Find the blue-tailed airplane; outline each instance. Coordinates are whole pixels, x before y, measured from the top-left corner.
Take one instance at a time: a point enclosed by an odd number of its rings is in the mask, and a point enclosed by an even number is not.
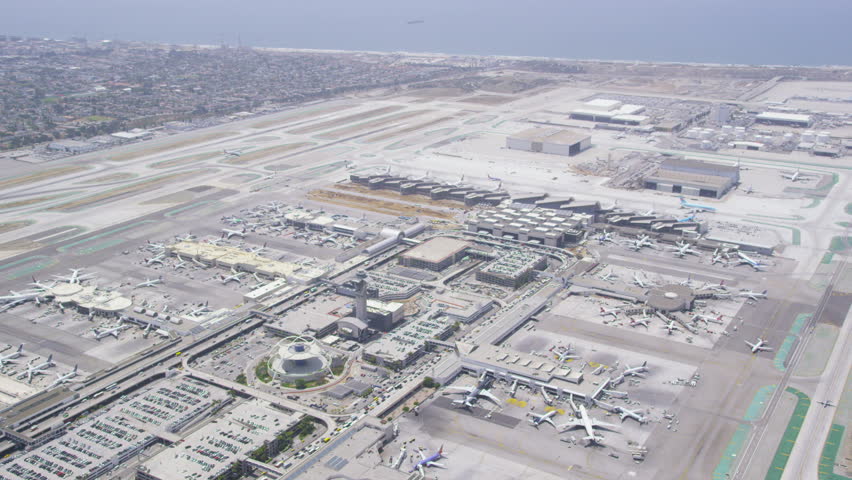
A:
[[[680,203],[680,208],[691,209],[697,211],[716,212],[716,208],[708,206],[687,202],[683,197],[679,197]]]
[[[422,459],[411,469],[409,473],[413,473],[415,470],[419,470],[420,474],[425,477],[424,467],[434,467],[445,468],[444,464],[437,463],[437,461],[443,458],[447,458],[443,453],[443,444],[436,453],[428,457],[426,457],[419,449],[418,452]]]
[[[757,260],[755,260],[748,256],[744,253],[738,251],[737,254],[739,258],[738,265],[743,264],[747,264],[753,268],[757,271],[762,271],[766,265]]]
[[[694,214],[680,219],[676,219],[677,223],[691,222],[695,220],[695,216]]]

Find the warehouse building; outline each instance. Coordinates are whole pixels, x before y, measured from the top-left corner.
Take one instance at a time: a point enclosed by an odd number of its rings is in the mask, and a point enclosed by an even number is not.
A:
[[[206,479],[240,477],[234,473],[249,474],[254,467],[250,454],[272,457],[286,445],[283,441],[284,433],[297,424],[299,415],[271,408],[267,403],[255,399],[241,404],[214,422],[209,423],[184,439],[179,448],[167,449],[154,456],[139,467],[136,476],[137,480],[169,480],[177,478],[187,479],[191,478]]]
[[[502,255],[475,273],[478,281],[516,289],[534,278],[536,270],[543,270],[547,265],[546,258],[538,254],[524,250],[514,250]]]
[[[596,122],[620,124],[623,125],[641,125],[648,122],[648,117],[644,115],[638,115],[644,111],[645,107],[640,105],[624,104],[618,100],[596,99],[587,102],[580,108],[572,110],[570,114],[570,119],[584,120]]]
[[[756,116],[756,121],[760,123],[775,125],[782,125],[787,126],[809,128],[812,124],[812,118],[808,115],[777,112],[764,112]]]
[[[739,182],[739,167],[725,164],[686,159],[679,157],[672,157],[663,161],[657,171],[644,179],[644,188],[685,195],[709,198],[720,198]]]
[[[453,238],[445,237],[435,237],[407,251],[399,257],[400,264],[409,267],[425,269],[436,271],[441,271],[463,258],[467,249],[472,245],[469,242]]]
[[[506,147],[511,149],[568,156],[573,156],[591,147],[591,137],[587,134],[566,130],[542,128],[531,128],[506,138]]]

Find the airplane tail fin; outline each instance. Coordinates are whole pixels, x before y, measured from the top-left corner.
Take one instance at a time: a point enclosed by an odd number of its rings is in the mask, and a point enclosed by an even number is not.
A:
[[[78,365],[76,363],[73,370],[74,373],[76,373],[78,369]]]
[[[20,344],[18,350],[17,348],[17,353],[22,353],[23,349],[23,344]]]
[[[438,452],[439,454],[443,454],[443,445],[441,445]]]
[[[645,367],[647,366],[647,360],[643,361],[642,365],[640,366]]]
[[[52,354],[50,354],[47,360],[48,363],[52,362]]]
[[[768,291],[768,289],[766,289],[761,293],[764,295],[766,295]]]

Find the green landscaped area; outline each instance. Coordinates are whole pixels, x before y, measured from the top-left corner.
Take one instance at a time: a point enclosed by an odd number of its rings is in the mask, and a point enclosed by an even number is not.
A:
[[[794,446],[802,424],[811,402],[808,396],[798,390],[787,386],[786,391],[798,397],[797,403],[780,442],[768,471],[764,480],[780,480],[782,476],[790,454]]]
[[[833,472],[839,450],[841,446],[845,431],[845,426],[838,424],[833,424],[830,430],[821,454],[819,472],[819,480],[848,480],[850,478]]]
[[[812,196],[810,197],[811,203],[801,208],[814,208],[818,206],[821,203],[822,199],[821,197],[814,197]]]
[[[837,253],[843,252],[849,249],[852,245],[852,237],[848,236],[836,236],[832,238],[829,248],[830,251]]]
[[[804,376],[808,377],[820,375],[823,371],[832,352],[839,330],[836,326],[826,323],[818,323],[813,332],[807,346],[797,364],[794,373],[797,376]]]
[[[821,261],[822,264],[830,264],[833,258],[834,254],[835,253],[829,252],[828,252],[823,255],[823,257]]]
[[[852,203],[848,203],[845,208],[845,212],[850,215],[852,215]]]
[[[268,363],[269,357],[262,359],[257,365],[255,369],[255,375],[258,380],[264,383],[269,383],[272,379],[268,369]]]
[[[852,223],[848,222],[836,222],[836,225],[846,228],[848,228],[852,227]]]
[[[773,361],[775,368],[781,371],[786,371],[785,361],[795,342],[796,337],[812,314],[799,314],[794,321],[789,332],[782,344],[778,349]]]
[[[712,475],[712,480],[725,480],[730,478],[731,471],[739,454],[748,438],[751,427],[750,423],[741,423],[736,429],[717,466]],[[743,418],[743,422],[750,422],[759,419],[762,415],[767,401],[777,387],[774,385],[767,385],[758,389]]]

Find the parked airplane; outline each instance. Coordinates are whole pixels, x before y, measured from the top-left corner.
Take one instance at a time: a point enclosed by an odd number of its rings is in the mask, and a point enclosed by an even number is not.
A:
[[[682,258],[687,254],[692,254],[697,255],[700,253],[696,250],[692,249],[690,244],[685,242],[678,242],[676,247],[667,247],[673,251],[674,255]]]
[[[99,340],[109,336],[112,336],[118,339],[120,332],[128,328],[128,325],[120,325],[115,327],[102,330],[96,328],[92,331],[95,335],[95,340]]]
[[[183,268],[185,268],[186,264],[186,260],[185,262],[180,255],[177,255],[178,262],[175,264],[174,269],[177,270]]]
[[[18,291],[10,290],[11,295],[4,296],[0,296],[0,302],[11,303],[21,303],[25,301],[35,299],[43,295],[44,291],[40,290],[36,290]]]
[[[161,243],[157,243],[151,242],[148,240],[145,248],[150,251],[155,252],[161,252],[165,250],[165,246]]]
[[[448,390],[458,390],[450,393],[464,393],[464,398],[453,401],[453,404],[465,407],[472,408],[480,396],[484,396],[499,406],[500,400],[489,391],[490,380],[487,376],[487,372],[484,370],[478,380],[477,385],[473,387],[452,386],[445,388]]]
[[[636,410],[632,411],[620,406],[616,406],[616,411],[620,416],[622,423],[627,417],[632,418],[641,424],[645,424],[648,420],[646,416],[642,415]]]
[[[237,150],[228,150],[226,148],[223,152],[226,156],[235,157],[239,157],[242,155],[241,151]]]
[[[5,366],[7,362],[15,363],[11,361],[18,358],[23,354],[23,344],[20,344],[17,350],[9,354],[4,355],[0,356],[0,366]]]
[[[181,241],[190,241],[196,238],[196,236],[191,233],[191,231],[184,235],[175,236],[176,240]]]
[[[627,243],[627,247],[633,250],[638,252],[644,247],[656,248],[656,247],[647,235],[643,235]]]
[[[28,383],[31,383],[32,379],[35,375],[39,375],[43,374],[45,370],[56,365],[52,360],[52,353],[46,361],[38,365],[32,365],[32,359],[27,365],[27,371],[23,373],[18,376],[19,379],[26,377]]]
[[[605,281],[609,281],[614,277],[618,277],[613,272],[611,268],[610,269],[607,273],[603,273],[598,277],[602,280]]]
[[[68,269],[72,272],[70,276],[62,276],[54,275],[54,277],[61,280],[71,284],[78,284],[82,281],[90,278],[94,276],[94,274],[79,274],[84,269]]]
[[[61,374],[57,373],[57,378],[47,387],[48,389],[70,382],[72,378],[76,377],[78,373],[77,372],[78,368],[76,364],[71,372],[65,374]]]
[[[634,271],[633,276],[633,282],[638,286],[642,288],[648,288],[652,285],[646,280],[648,279],[642,280]]]
[[[624,376],[635,376],[644,378],[643,373],[648,371],[647,365],[647,361],[645,361],[639,366],[630,368],[629,364],[625,364],[625,369],[623,373]]]
[[[817,401],[817,403],[823,405],[824,408],[829,407],[833,407],[837,406],[830,401]]]
[[[753,259],[744,253],[737,250],[737,254],[739,258],[738,265],[743,264],[747,264],[752,267],[757,271],[762,271],[766,265],[758,261]]]
[[[151,279],[146,277],[146,281],[139,283],[134,286],[134,289],[137,288],[153,287],[158,284],[162,283],[162,276],[159,276],[161,277],[155,279]]]
[[[813,176],[809,174],[805,174],[801,173],[799,167],[793,172],[782,172],[781,175],[783,178],[791,180],[792,182],[801,181],[805,181]]]
[[[713,322],[711,323],[723,324],[722,320],[723,316],[721,314],[716,317],[706,315],[702,314],[694,314],[691,320],[694,322],[699,320],[708,323]]]
[[[756,300],[766,298],[768,290],[764,290],[763,292],[756,292],[748,290],[743,290],[739,292],[738,291],[737,296],[746,297],[752,300]]]
[[[622,310],[618,308],[610,309],[605,309],[602,307],[600,307],[600,315],[603,316],[611,315],[613,318],[617,318],[617,316],[621,311]]]
[[[43,290],[47,290],[53,288],[56,284],[58,282],[53,282],[49,285],[44,284],[32,277],[33,282],[28,284],[28,286],[32,286]]]
[[[222,236],[226,238],[227,239],[229,239],[234,236],[238,236],[241,238],[245,238],[246,232],[245,228],[241,230],[222,229]]]
[[[207,301],[206,303],[205,301],[205,305],[197,309],[192,310],[188,315],[191,316],[195,316],[199,314],[209,312],[210,310],[208,307]]]
[[[465,176],[463,173],[460,178],[457,182],[450,184],[452,186],[460,186],[464,183],[465,177]]]
[[[718,262],[723,262],[721,263],[727,264],[726,257],[725,259],[724,254],[719,252],[719,249],[715,249],[712,257],[711,264],[714,264]]]
[[[773,349],[769,347],[766,341],[758,337],[756,343],[751,343],[745,340],[745,342],[751,349],[751,353],[757,353],[761,351],[772,351]]]
[[[580,418],[576,418],[571,420],[567,423],[560,426],[559,429],[565,431],[562,429],[569,430],[579,428],[585,429],[586,435],[583,439],[588,441],[593,444],[600,444],[603,439],[595,434],[595,428],[606,430],[617,428],[615,425],[600,421],[590,417],[584,405],[579,405],[580,414]]]
[[[487,175],[490,180],[502,182],[502,179],[497,177],[491,176],[489,172]]]
[[[614,242],[613,237],[612,239],[613,233],[614,232],[609,232],[605,230],[598,237],[599,244],[603,245],[604,243],[609,242]]]
[[[437,463],[437,460],[444,458],[448,458],[443,453],[443,444],[436,453],[428,457],[425,456],[422,451],[418,450],[422,460],[417,463],[410,471],[409,473],[413,473],[415,470],[419,470],[420,474],[425,477],[424,467],[434,467],[445,468],[444,464]]]
[[[694,214],[683,218],[677,219],[679,218],[674,219],[679,223],[682,223],[695,221],[695,216]]]
[[[652,206],[652,208],[642,214],[642,216],[651,216],[655,215],[656,212],[655,211]]]
[[[671,335],[673,331],[678,331],[680,330],[677,326],[675,322],[670,320],[667,324],[662,326],[661,328],[666,329],[668,330],[668,334]]]
[[[149,266],[156,263],[157,264],[163,265],[164,264],[163,260],[165,255],[161,254],[159,255],[145,260],[145,266]]]
[[[706,284],[701,288],[714,290],[716,291],[723,292],[727,291],[727,287],[724,283],[724,280],[719,280],[721,281],[717,284]]]
[[[687,209],[692,209],[696,211],[716,212],[716,208],[708,206],[687,202],[683,196],[679,197],[680,203],[680,207]]]
[[[649,327],[648,320],[646,319],[637,320],[632,318],[630,318],[630,324],[628,324],[632,327],[641,326],[645,326],[647,330]]]
[[[548,423],[555,427],[557,425],[553,422],[552,417],[556,416],[557,410],[555,409],[543,414],[537,414],[530,412],[527,413],[528,416],[533,417],[528,421],[537,428],[543,423]]]
[[[238,272],[231,268],[232,275],[228,276],[222,276],[222,284],[226,284],[231,281],[235,281],[241,285],[241,277],[245,275],[245,272]]]

